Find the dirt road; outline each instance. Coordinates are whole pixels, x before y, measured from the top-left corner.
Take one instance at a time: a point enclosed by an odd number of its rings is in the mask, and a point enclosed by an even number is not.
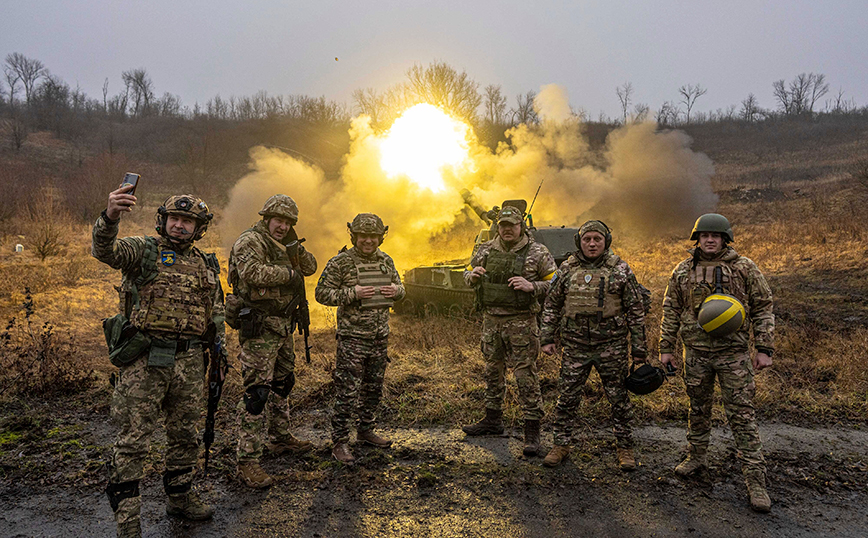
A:
[[[582,431],[570,461],[555,470],[542,468],[540,459],[523,459],[519,437],[495,437],[467,440],[459,429],[387,430],[396,443],[390,451],[355,446],[360,463],[351,469],[333,462],[323,432],[306,432],[324,447],[301,458],[267,458],[263,466],[279,480],[273,488],[263,492],[244,489],[231,480],[231,451],[227,445],[215,456],[214,471],[200,486],[204,498],[218,507],[215,520],[197,525],[164,516],[161,479],[152,471],[143,484],[145,536],[333,537],[342,536],[413,537],[494,536],[540,537],[563,536],[658,536],[662,537],[805,536],[864,536],[868,525],[868,431],[843,427],[811,429],[768,423],[761,428],[766,445],[773,512],[763,516],[750,511],[728,429],[714,430],[710,472],[688,482],[676,478],[671,470],[680,459],[684,433],[682,425],[646,426],[635,431],[641,468],[627,475],[616,468],[610,437],[605,431]],[[0,487],[0,536],[114,536],[112,515],[99,484],[80,487],[41,487],[37,484],[3,483]],[[106,429],[96,424],[90,433],[105,442]]]

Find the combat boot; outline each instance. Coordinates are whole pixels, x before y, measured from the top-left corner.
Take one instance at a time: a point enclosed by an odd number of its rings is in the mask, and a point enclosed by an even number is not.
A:
[[[213,506],[203,503],[195,491],[191,490],[186,493],[175,495],[169,495],[166,507],[166,513],[169,515],[179,516],[189,520],[200,521],[209,519],[214,515],[214,510]]]
[[[524,456],[529,457],[540,455],[540,420],[525,420],[525,445],[523,449]]]
[[[617,448],[616,450],[620,468],[623,471],[632,471],[636,469],[636,461],[633,452],[632,448]]]
[[[313,443],[305,440],[300,440],[288,433],[288,437],[279,441],[270,442],[266,445],[271,454],[278,456],[288,453],[299,455],[309,452],[313,449]]]
[[[381,448],[388,448],[392,445],[392,441],[377,435],[371,430],[366,430],[362,431],[357,431],[357,439],[373,446]]]
[[[142,538],[141,523],[140,517],[135,517],[123,523],[117,523],[117,538]]]
[[[688,456],[680,463],[675,467],[675,473],[683,477],[686,477],[692,474],[701,468],[706,467],[707,465],[706,449],[690,446]]]
[[[333,457],[338,461],[348,465],[352,465],[355,461],[355,459],[351,451],[347,442],[337,442],[334,446],[332,452]]]
[[[237,470],[237,476],[239,480],[249,487],[254,488],[267,488],[273,484],[273,480],[261,467],[259,463],[255,461],[238,463]]]
[[[754,469],[744,471],[745,480],[749,495],[751,508],[757,512],[766,513],[770,512],[771,504],[765,485],[765,474],[763,470]]]
[[[568,457],[570,450],[569,446],[555,444],[544,460],[542,464],[548,467],[555,467]]]
[[[499,435],[503,434],[504,430],[502,419],[502,410],[497,410],[486,408],[486,416],[480,421],[476,423],[462,427],[462,429],[468,436],[495,435]]]

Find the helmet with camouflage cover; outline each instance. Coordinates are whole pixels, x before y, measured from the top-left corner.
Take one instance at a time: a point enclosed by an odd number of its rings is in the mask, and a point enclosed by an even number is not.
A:
[[[701,216],[697,219],[693,228],[690,238],[693,241],[698,240],[700,232],[716,232],[721,234],[726,241],[730,242],[734,241],[734,235],[730,224],[727,218],[722,215],[714,213],[709,213]]]
[[[167,198],[157,210],[155,217],[155,229],[162,237],[168,237],[167,221],[168,215],[188,217],[196,221],[196,228],[188,241],[195,241],[201,239],[213,217],[207,205],[202,199],[190,194],[174,195]],[[176,237],[171,240],[177,241]],[[184,240],[179,242],[188,242]]]
[[[356,215],[351,223],[346,223],[351,236],[351,241],[355,246],[356,240],[355,235],[360,233],[367,234],[372,234],[380,236],[379,244],[382,244],[388,231],[389,227],[385,226],[381,218],[375,214],[371,213],[361,213]]]
[[[292,198],[286,195],[278,194],[270,197],[265,203],[263,207],[259,212],[259,216],[262,214],[264,221],[276,216],[290,220],[294,225],[298,220],[298,206]]]

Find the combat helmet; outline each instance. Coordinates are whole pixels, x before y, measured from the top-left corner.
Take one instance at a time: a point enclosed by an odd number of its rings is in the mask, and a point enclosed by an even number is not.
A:
[[[169,239],[173,241],[183,243],[195,241],[201,239],[213,217],[207,205],[202,199],[190,194],[174,195],[167,198],[157,210],[155,217],[155,230],[163,237],[169,238],[167,227],[167,219],[169,215],[188,217],[196,221],[196,227],[190,239],[178,240],[174,238]]]
[[[385,226],[381,218],[375,214],[371,213],[361,213],[356,215],[351,223],[347,223],[348,230],[351,236],[351,242],[355,245],[356,239],[355,234],[361,233],[368,234],[374,234],[379,236],[379,244],[383,243],[385,236],[388,232],[389,227]]]
[[[265,221],[275,216],[284,218],[290,220],[293,225],[298,222],[298,206],[292,198],[283,194],[278,194],[270,197],[265,203],[262,209],[259,213]]]
[[[709,213],[701,216],[697,219],[693,228],[690,238],[693,241],[698,240],[700,232],[715,232],[719,233],[724,237],[727,242],[734,242],[734,235],[729,220],[722,215],[714,213]]]

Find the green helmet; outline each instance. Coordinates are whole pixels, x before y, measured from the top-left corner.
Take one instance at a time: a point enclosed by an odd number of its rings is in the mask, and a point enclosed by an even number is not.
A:
[[[298,219],[298,207],[294,200],[286,195],[278,194],[270,197],[265,203],[259,214],[263,216],[266,220],[272,217],[276,216],[284,218],[296,223]]]
[[[155,229],[161,236],[168,237],[167,233],[167,219],[169,215],[182,216],[194,219],[197,223],[196,228],[189,240],[194,241],[201,239],[207,229],[209,224],[213,217],[207,205],[202,199],[190,194],[174,195],[166,199],[158,209],[155,218]]]
[[[726,240],[730,242],[734,241],[734,235],[730,224],[727,218],[722,215],[714,213],[709,213],[701,216],[697,219],[692,231],[690,238],[693,241],[698,240],[700,232],[716,232],[721,234]]]

